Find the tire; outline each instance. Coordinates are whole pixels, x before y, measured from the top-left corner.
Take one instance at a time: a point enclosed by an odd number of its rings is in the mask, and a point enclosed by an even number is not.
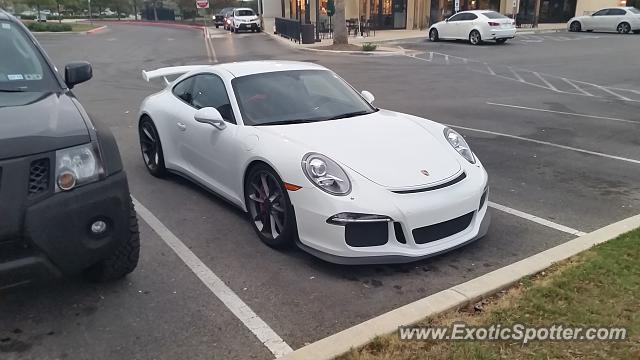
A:
[[[165,165],[161,141],[155,125],[150,117],[145,116],[140,120],[139,127],[139,133],[141,152],[145,166],[151,175],[160,178],[167,176],[167,171]]]
[[[631,31],[631,27],[628,22],[623,22],[619,24],[616,29],[618,33],[623,34],[627,34]]]
[[[482,40],[481,35],[477,30],[472,30],[469,35],[469,40],[472,45],[478,45],[482,44]]]
[[[574,21],[570,24],[569,29],[569,31],[574,32],[580,32],[581,30],[581,23],[578,21]]]
[[[281,249],[289,247],[294,243],[297,232],[297,228],[294,211],[287,192],[282,181],[276,172],[265,164],[261,163],[251,167],[248,171],[244,186],[245,198],[245,203],[247,207],[249,220],[254,230],[262,242],[271,247]],[[264,225],[268,222],[268,226]]]
[[[216,24],[215,28],[216,27],[217,30],[219,27],[220,26]]]
[[[435,42],[439,41],[439,35],[437,29],[431,29],[429,33],[429,40],[433,42]]]
[[[122,278],[133,271],[137,266],[139,259],[140,245],[140,241],[138,223],[136,213],[133,204],[130,199],[129,206],[129,219],[128,238],[123,240],[110,257],[104,259],[88,268],[84,271],[84,275],[87,280],[94,282],[106,282]]]
[[[260,33],[262,31],[261,28],[257,28],[256,31],[258,33]]]
[[[506,43],[507,39],[503,39],[505,38],[501,39],[497,39],[495,40],[497,44],[502,44]]]

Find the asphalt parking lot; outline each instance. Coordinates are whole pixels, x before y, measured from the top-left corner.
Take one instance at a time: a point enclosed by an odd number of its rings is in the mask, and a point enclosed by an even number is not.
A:
[[[462,42],[404,41],[391,44],[408,50],[407,55],[382,57],[328,54],[295,50],[265,34],[230,34],[212,28],[210,51],[198,30],[112,24],[107,31],[92,35],[43,35],[38,38],[60,70],[71,60],[88,60],[94,65],[94,79],[73,90],[91,115],[107,123],[115,134],[128,174],[132,195],[229,288],[293,350],[395,308],[460,283],[639,212],[640,206],[640,76],[637,52],[640,35],[565,33],[523,35],[504,45],[488,44],[474,47]],[[136,126],[138,106],[144,97],[159,89],[160,83],[146,84],[139,72],[165,66],[249,60],[282,59],[313,61],[332,69],[358,88],[371,91],[376,97],[376,105],[450,124],[464,135],[489,172],[493,222],[486,238],[441,256],[405,265],[341,266],[325,263],[297,249],[278,253],[259,242],[242,213],[217,197],[176,176],[163,181],[149,176],[141,160]],[[123,281],[104,285],[88,285],[80,279],[68,279],[0,290],[0,357],[9,359],[52,358],[118,359],[123,358],[185,358],[264,359],[273,357],[272,349],[261,342],[191,270],[149,225],[141,220],[142,248],[140,267]]]

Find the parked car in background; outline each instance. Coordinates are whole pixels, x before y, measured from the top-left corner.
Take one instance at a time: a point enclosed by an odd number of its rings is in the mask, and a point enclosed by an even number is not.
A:
[[[216,27],[217,28],[218,28],[225,25],[225,17],[226,13],[233,10],[233,8],[229,7],[225,8],[224,8],[218,12],[218,13],[213,16],[213,20]]]
[[[121,278],[135,269],[138,262],[140,244],[136,215],[129,192],[127,180],[115,140],[108,128],[89,117],[71,90],[76,85],[92,78],[92,66],[84,61],[67,64],[62,78],[37,41],[21,21],[0,10],[0,130],[0,288],[27,282],[46,274],[67,275],[83,272],[90,280],[103,281]]]
[[[428,33],[431,41],[435,42],[441,39],[462,39],[469,40],[471,44],[477,45],[487,40],[493,40],[500,44],[515,37],[516,31],[514,20],[494,11],[478,10],[473,11],[463,11],[457,13],[445,20],[437,23],[431,26]]]
[[[626,34],[630,32],[640,33],[640,10],[634,7],[614,7],[600,10],[590,15],[574,17],[567,22],[567,26],[568,30],[573,32],[588,31],[615,31],[622,34]]]
[[[248,8],[237,8],[233,10],[233,15],[231,25],[231,32],[237,32],[246,30],[254,32],[261,32],[260,20],[256,13],[252,9]]]

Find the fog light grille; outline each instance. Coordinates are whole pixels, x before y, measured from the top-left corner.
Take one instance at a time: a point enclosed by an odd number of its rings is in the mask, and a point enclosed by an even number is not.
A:
[[[36,195],[46,191],[49,189],[50,168],[49,159],[40,159],[32,162],[30,167],[29,184],[28,191],[30,196]]]

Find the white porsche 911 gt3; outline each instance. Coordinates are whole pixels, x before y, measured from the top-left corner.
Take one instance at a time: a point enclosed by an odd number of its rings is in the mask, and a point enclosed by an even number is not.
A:
[[[144,162],[151,175],[161,176],[171,172],[187,177],[248,212],[251,224],[262,241],[273,247],[282,247],[295,243],[303,249],[330,262],[349,264],[407,262],[451,250],[485,235],[491,219],[487,209],[488,185],[487,173],[462,136],[445,126],[422,118],[376,108],[372,104],[374,96],[366,91],[359,93],[332,71],[316,64],[284,61],[258,61],[212,65],[178,66],[143,72],[145,80],[164,77],[166,89],[146,98],[142,103],[139,116],[139,134]]]

